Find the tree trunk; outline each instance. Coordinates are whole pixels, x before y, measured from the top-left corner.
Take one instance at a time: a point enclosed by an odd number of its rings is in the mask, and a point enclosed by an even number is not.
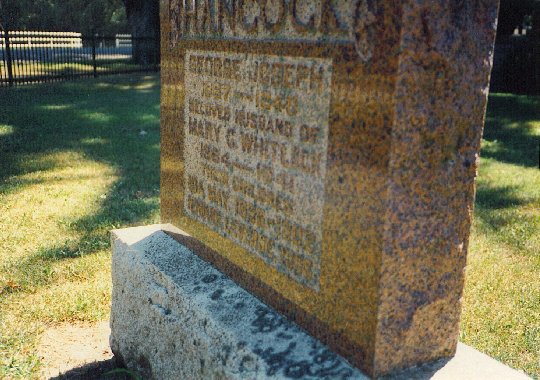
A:
[[[160,63],[160,43],[159,0],[123,0],[126,8],[126,13],[133,40],[132,39],[133,58],[134,62],[143,65],[152,65]]]
[[[534,77],[533,94],[540,95],[540,9],[536,8],[534,11],[532,17],[532,29],[530,35],[532,45],[533,63],[533,73]]]

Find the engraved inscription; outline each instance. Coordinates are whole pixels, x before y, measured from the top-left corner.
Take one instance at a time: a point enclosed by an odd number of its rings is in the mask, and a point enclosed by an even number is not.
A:
[[[170,31],[169,41],[171,46],[176,46],[181,39],[226,39],[319,42],[346,44],[353,44],[361,60],[368,61],[372,55],[372,40],[375,21],[375,3],[367,0],[349,0],[345,1],[329,0],[169,0],[168,9],[168,16]]]
[[[322,245],[322,227],[332,66],[329,59],[287,57],[188,50],[185,57],[185,213],[231,240],[298,282],[318,291]]]

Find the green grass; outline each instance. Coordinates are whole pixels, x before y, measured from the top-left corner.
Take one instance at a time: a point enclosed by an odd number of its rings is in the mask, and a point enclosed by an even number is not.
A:
[[[113,228],[159,222],[159,86],[157,76],[121,76],[65,83],[30,86],[0,91],[0,257],[0,378],[35,378],[40,365],[35,349],[41,333],[48,326],[63,322],[87,323],[108,318],[110,303],[110,249],[108,231]],[[540,99],[494,93],[490,98],[479,176],[463,310],[461,340],[536,378],[540,378],[540,172],[538,168],[538,141],[540,137]]]
[[[119,76],[114,78],[20,87],[0,91],[0,253],[0,378],[27,378],[36,376],[40,364],[35,352],[40,334],[47,326],[63,322],[78,322],[87,323],[108,318],[110,303],[110,256],[109,229],[159,222],[159,81],[157,76]]]
[[[490,96],[481,154],[474,219],[470,244],[461,330],[461,340],[515,368],[522,369],[534,378],[540,378],[540,171],[538,162],[540,135],[540,98],[499,94],[494,94]]]

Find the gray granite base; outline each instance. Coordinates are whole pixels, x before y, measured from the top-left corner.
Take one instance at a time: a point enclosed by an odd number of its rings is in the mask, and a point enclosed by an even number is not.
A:
[[[153,225],[112,231],[113,260],[112,265],[113,288],[110,343],[115,356],[130,369],[139,372],[146,379],[369,379],[320,342],[267,306],[216,269],[163,232],[167,230],[183,233],[170,225]],[[525,375],[506,366],[461,343],[454,359],[429,364],[398,374],[393,378],[438,379],[528,379]]]

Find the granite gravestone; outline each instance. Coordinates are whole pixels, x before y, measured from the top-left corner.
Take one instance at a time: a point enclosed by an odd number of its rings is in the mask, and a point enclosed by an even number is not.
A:
[[[163,223],[172,223],[190,235],[170,234],[368,373],[376,376],[422,362],[453,355],[456,349],[476,169],[486,103],[498,4],[497,0],[452,1],[328,0],[263,0],[259,1],[161,0],[162,50],[162,135],[161,202]]]

